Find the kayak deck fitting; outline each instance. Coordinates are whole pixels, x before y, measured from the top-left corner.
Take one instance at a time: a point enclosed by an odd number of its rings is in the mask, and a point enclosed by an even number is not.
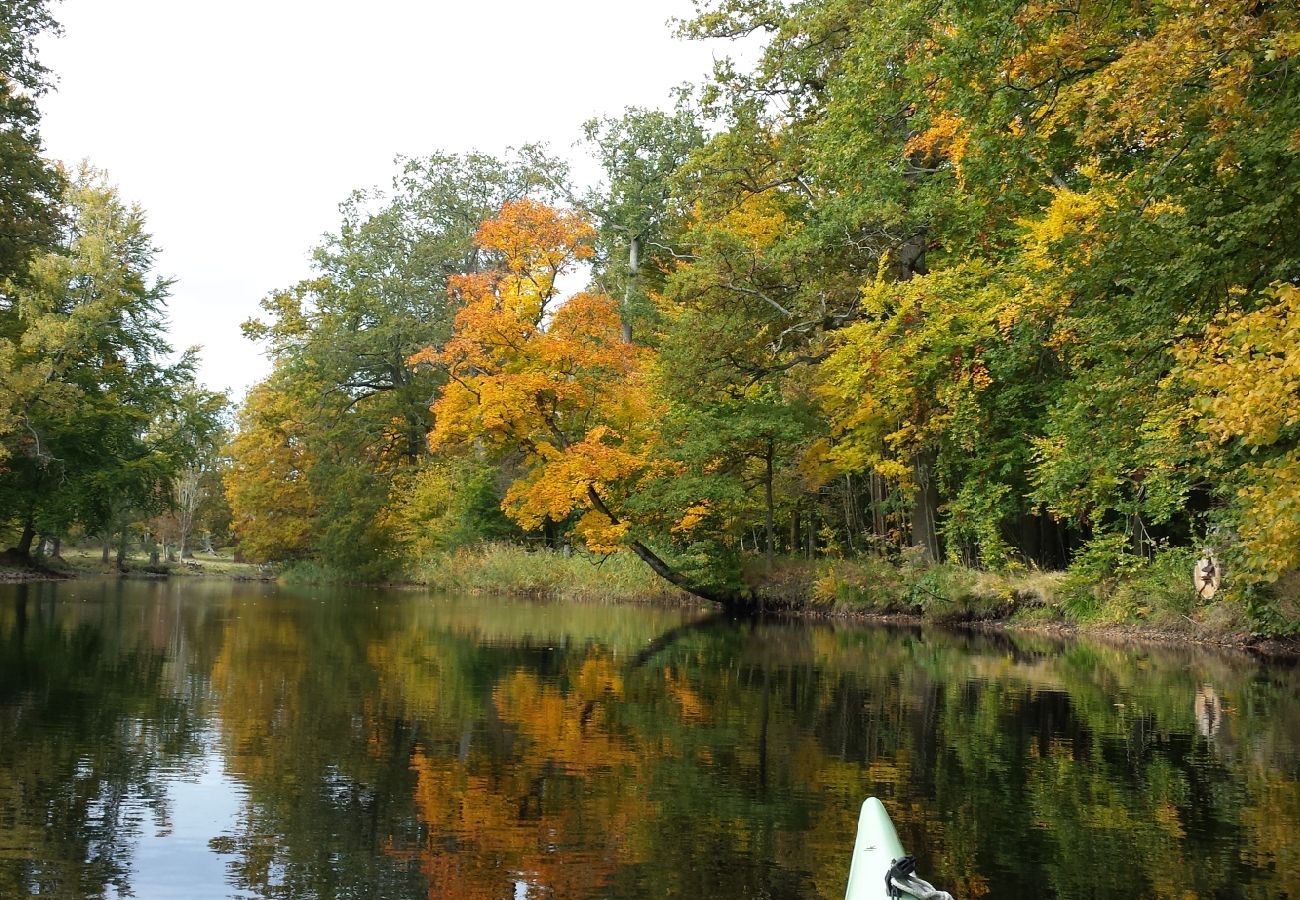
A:
[[[915,861],[905,853],[894,826],[882,802],[875,797],[868,797],[861,807],[849,874],[846,900],[890,900],[909,897],[921,900],[954,900],[949,893],[938,890],[913,874]]]

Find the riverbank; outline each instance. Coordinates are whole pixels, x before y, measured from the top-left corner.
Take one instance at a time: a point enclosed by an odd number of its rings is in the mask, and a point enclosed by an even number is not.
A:
[[[1224,647],[1271,655],[1300,656],[1300,643],[1293,637],[1259,634],[1243,604],[1227,596],[1206,603],[1195,596],[1190,584],[1190,561],[1168,555],[1134,571],[1097,577],[1078,572],[1014,571],[994,574],[949,564],[927,565],[870,558],[807,560],[800,558],[779,558],[770,577],[758,569],[744,573],[758,611],[814,619],[931,624],[987,631],[1009,631],[1151,643],[1177,643]],[[508,596],[564,602],[672,603],[698,605],[700,600],[664,582],[630,553],[603,557],[499,544],[459,550],[428,559],[404,580],[385,584],[418,587],[443,593]],[[303,584],[355,584],[346,574],[303,562],[279,570],[235,561],[229,555],[201,554],[183,564],[150,565],[147,557],[128,557],[126,573],[102,564],[98,550],[71,550],[56,569],[22,569],[0,564],[0,582],[62,579],[82,575],[121,574],[142,577],[221,577]]]
[[[195,577],[216,576],[247,580],[274,580],[274,573],[261,566],[235,561],[231,553],[199,553],[181,562],[166,562],[152,563],[147,555],[136,553],[127,555],[121,568],[114,562],[104,564],[100,548],[68,548],[59,557],[24,560],[8,550],[0,554],[0,583],[48,581],[88,576],[118,575],[132,577]]]
[[[1191,584],[1191,554],[1169,553],[1127,571],[1054,571],[1026,570],[992,573],[949,564],[923,565],[871,559],[786,562],[787,571],[777,573],[776,586],[758,589],[799,616],[904,621],[954,626],[972,630],[1030,633],[1120,642],[1193,644],[1235,649],[1273,656],[1300,656],[1300,643],[1295,636],[1259,633],[1244,603],[1227,593],[1209,601],[1198,598]],[[1283,610],[1293,612],[1286,601]]]
[[[1287,655],[1300,654],[1300,643],[1286,636],[1263,636],[1252,628],[1246,606],[1229,596],[1206,602],[1197,597],[1191,585],[1192,559],[1168,553],[1137,569],[1116,573],[1021,571],[990,573],[948,564],[929,565],[873,559],[778,559],[770,577],[758,570],[744,573],[760,611],[810,618],[925,623],[983,630],[1005,630],[1158,642],[1195,643]],[[586,600],[698,602],[695,598],[666,584],[629,553],[602,558],[500,545],[458,551],[429,561],[415,574],[418,582],[439,591],[578,601]]]
[[[666,582],[630,553],[619,553],[602,557],[575,552],[564,552],[542,549],[530,551],[514,545],[489,544],[475,548],[467,548],[440,555],[425,562],[412,573],[415,580],[431,589],[447,593],[457,593],[509,595],[561,601],[680,602],[699,604],[700,600]]]

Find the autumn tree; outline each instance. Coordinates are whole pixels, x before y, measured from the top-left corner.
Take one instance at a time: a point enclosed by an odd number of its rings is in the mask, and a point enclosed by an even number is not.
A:
[[[274,546],[295,547],[353,575],[389,575],[397,565],[392,500],[427,461],[426,435],[432,424],[428,401],[443,381],[440,370],[410,368],[406,359],[424,346],[440,346],[451,334],[454,310],[446,294],[449,275],[491,267],[495,259],[473,240],[480,223],[505,202],[532,195],[550,198],[564,178],[564,168],[535,147],[526,147],[501,160],[481,154],[439,154],[403,160],[389,188],[355,192],[341,206],[341,225],[314,251],[314,276],[264,299],[264,318],[245,323],[246,336],[264,343],[277,372],[274,392],[299,391],[295,415],[304,428],[297,434],[311,465],[304,471],[316,508],[300,542],[250,536],[260,555]],[[234,482],[257,471],[240,462],[227,478],[241,498],[236,529],[257,529],[258,510],[251,505],[260,492],[242,490]],[[264,520],[281,520],[283,510],[266,509]],[[246,445],[236,441],[237,458]]]
[[[171,350],[164,338],[163,309],[171,284],[153,271],[155,249],[140,209],[124,203],[102,173],[84,167],[69,184],[65,204],[70,224],[59,247],[36,258],[7,315],[15,335],[0,341],[0,356],[7,360],[0,386],[0,407],[9,411],[19,426],[6,441],[9,459],[0,474],[0,503],[19,535],[15,549],[20,556],[29,556],[36,533],[57,536],[76,523],[91,533],[124,533],[127,523],[166,506],[174,473],[194,459],[225,399],[194,385],[195,354],[188,352],[169,362]]]
[[[310,552],[318,502],[307,477],[314,460],[294,385],[284,385],[284,377],[275,375],[251,388],[237,415],[236,431],[228,450],[232,463],[225,475],[224,486],[241,553],[252,562],[295,559]]]
[[[822,321],[857,325],[828,334],[833,364],[824,409],[836,430],[829,459],[882,472],[917,497],[912,532],[950,537],[949,555],[988,562],[1023,556],[1055,562],[1095,536],[1141,559],[1162,539],[1183,543],[1215,521],[1197,452],[1176,423],[1191,398],[1185,381],[1170,378],[1179,341],[1202,331],[1224,308],[1249,312],[1263,283],[1294,278],[1296,251],[1284,210],[1295,210],[1295,11],[1245,3],[1056,7],[1015,2],[988,6],[821,2],[784,6],[719,0],[685,26],[691,36],[768,35],[766,47],[752,72],[722,65],[711,94],[726,112],[726,129],[710,146],[746,148],[725,166],[715,161],[701,172],[716,180],[727,174],[750,193],[786,190],[809,197],[781,235],[822,269],[785,284],[853,301]],[[766,295],[789,310],[796,292],[772,293]]]
[[[501,260],[500,268],[453,277],[450,290],[459,306],[453,336],[441,350],[431,347],[414,356],[411,363],[441,366],[449,379],[433,407],[435,425],[429,437],[431,450],[492,453],[521,451],[528,462],[508,491],[503,506],[512,518],[528,529],[576,518],[574,530],[591,550],[604,553],[626,546],[669,581],[710,599],[738,600],[733,594],[690,583],[652,548],[621,510],[640,482],[662,465],[653,455],[655,400],[647,382],[650,351],[624,341],[617,302],[608,296],[584,292],[562,300],[559,283],[575,264],[591,257],[594,229],[578,215],[526,200],[508,204],[479,230],[478,243]]]
[[[1217,524],[1220,538],[1235,530],[1237,541],[1226,548],[1238,568],[1237,578],[1258,591],[1300,571],[1300,424],[1294,399],[1300,388],[1300,344],[1292,339],[1300,325],[1300,288],[1279,283],[1265,290],[1263,301],[1253,311],[1230,310],[1214,321],[1201,337],[1186,341],[1174,350],[1181,364],[1172,377],[1190,383],[1195,393],[1185,423],[1200,438],[1200,459],[1213,479],[1225,507]],[[1256,602],[1254,612],[1276,630],[1294,629],[1294,615],[1284,616],[1272,603]]]

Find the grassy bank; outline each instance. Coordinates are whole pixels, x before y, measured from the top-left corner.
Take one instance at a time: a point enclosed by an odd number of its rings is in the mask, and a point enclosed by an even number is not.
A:
[[[1240,643],[1260,631],[1248,606],[1228,592],[1209,602],[1196,597],[1191,581],[1193,555],[1184,551],[1166,551],[1153,558],[1118,566],[1081,559],[1068,573],[1021,569],[999,573],[975,570],[947,563],[933,565],[871,557],[809,561],[800,557],[779,558],[769,578],[757,564],[744,575],[757,600],[767,608],[839,618],[903,615],[941,624],[1001,623],[1030,628],[1062,628],[1182,637],[1186,639]],[[602,557],[501,544],[490,544],[439,554],[410,569],[410,580],[442,592],[521,596],[566,601],[681,601],[691,599],[659,578],[629,552]],[[182,576],[269,577],[265,568],[236,562],[228,555],[198,554],[193,561],[150,566],[146,556],[129,557],[128,571]],[[285,566],[277,576],[288,583],[357,583],[356,575],[304,561]],[[70,550],[59,567],[70,574],[94,574],[118,571],[101,563],[98,550]],[[1300,619],[1300,604],[1283,596],[1281,613]]]
[[[618,600],[623,601],[684,600],[687,596],[652,573],[646,565],[629,553],[621,553],[606,557],[546,550],[529,551],[514,545],[491,544],[438,555],[425,562],[412,574],[433,589],[451,592],[512,595],[562,600]]]
[[[245,579],[257,579],[267,577],[267,572],[260,566],[235,561],[230,550],[213,553],[196,552],[194,557],[181,562],[152,562],[148,554],[137,550],[127,554],[120,569],[113,556],[107,564],[103,562],[101,548],[72,546],[65,549],[59,557],[37,559],[25,565],[7,557],[0,557],[0,581],[44,580],[89,575],[139,575],[192,577],[215,576]]]

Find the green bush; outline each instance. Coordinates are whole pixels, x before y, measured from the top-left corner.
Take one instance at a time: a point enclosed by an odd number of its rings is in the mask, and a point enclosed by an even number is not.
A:
[[[1142,557],[1132,553],[1128,536],[1118,531],[1098,531],[1074,557],[1060,586],[1062,606],[1072,619],[1085,622],[1097,616],[1106,600],[1113,592],[1119,581],[1133,577],[1144,567],[1145,562]]]

